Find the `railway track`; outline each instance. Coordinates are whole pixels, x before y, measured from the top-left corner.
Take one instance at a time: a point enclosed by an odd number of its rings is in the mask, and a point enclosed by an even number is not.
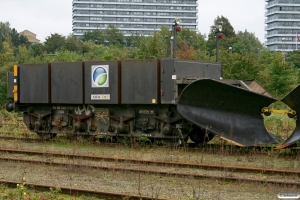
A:
[[[196,164],[176,162],[168,162],[148,160],[129,159],[125,158],[121,158],[101,156],[95,156],[75,154],[71,154],[52,152],[31,151],[27,150],[20,150],[12,149],[0,148],[0,152],[7,153],[29,154],[32,155],[59,157],[65,157],[75,159],[73,158],[87,160],[102,161],[107,161],[132,163],[152,165],[156,165],[173,167],[190,168],[216,170],[238,171],[239,172],[249,172],[269,174],[292,175],[300,176],[300,171],[282,170],[276,169],[258,168],[254,168],[235,166],[212,165],[210,164]]]
[[[41,142],[44,140],[37,138],[22,137],[6,136],[0,136],[0,140],[15,140],[27,142]]]
[[[117,199],[124,200],[122,199],[139,200],[141,199],[150,200],[154,199],[159,200],[169,200],[165,198],[156,198],[148,196],[144,196],[132,194],[113,193],[109,192],[99,191],[83,189],[75,188],[63,187],[47,185],[31,183],[26,182],[26,186],[30,187],[30,189],[32,189],[40,191],[49,191],[49,188],[59,188],[61,192],[61,193],[73,196],[80,196],[82,195],[92,197],[108,199],[114,199],[119,200]],[[0,183],[9,187],[15,188],[17,184],[24,184],[21,182],[5,180],[0,180]]]
[[[30,151],[7,149],[0,149],[2,153],[0,160],[8,162],[18,162],[34,164],[39,164],[55,166],[66,166],[70,168],[75,168],[73,167],[88,169],[110,170],[124,172],[129,172],[161,175],[165,176],[184,177],[204,178],[209,179],[227,181],[274,184],[279,185],[286,185],[300,187],[300,182],[295,177],[300,177],[300,171],[283,170],[259,168],[254,168],[234,166],[213,165],[207,164],[194,164],[170,162],[143,160],[130,159],[111,157],[94,156],[56,153],[52,152],[46,152]],[[39,156],[38,160],[36,157],[24,158],[24,154],[31,154],[29,155]],[[56,157],[61,159],[58,161],[53,160]],[[257,177],[257,175],[262,175],[265,177]],[[84,162],[88,164],[81,164]],[[19,158],[20,154],[22,158]],[[77,163],[76,160],[80,160]]]
[[[202,146],[197,145],[197,146],[192,143],[190,143],[186,145],[181,147],[177,147],[176,149],[180,150],[189,151],[193,152],[200,151],[208,153],[221,153],[219,152],[231,154],[238,153],[245,153],[260,154],[264,155],[269,154],[270,150],[272,152],[274,147],[266,146],[243,147],[236,146],[229,144],[206,144]],[[61,136],[57,136],[54,140],[46,140],[39,138],[35,137],[35,135],[33,135],[29,136],[25,134],[21,135],[23,137],[10,136],[10,132],[5,133],[1,132],[0,133],[0,140],[4,140],[3,141],[7,140],[9,141],[14,140],[34,143],[35,142],[59,142],[60,138],[60,137],[65,139],[68,138],[69,141],[73,141],[76,139],[66,137],[62,135]],[[113,142],[101,141],[100,140],[101,145],[112,145],[110,146],[122,145],[122,143]],[[300,152],[300,148],[298,147],[291,147],[290,150],[290,154],[296,154]],[[94,144],[97,145],[99,144],[95,139],[94,141],[90,140],[82,140],[90,144]],[[141,147],[142,146],[146,145],[140,143]]]

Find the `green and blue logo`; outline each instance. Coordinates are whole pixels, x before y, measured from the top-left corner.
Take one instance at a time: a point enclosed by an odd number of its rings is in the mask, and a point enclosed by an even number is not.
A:
[[[92,71],[92,87],[109,87],[109,83],[108,78],[109,80],[109,67],[108,65],[104,65],[98,66],[100,65],[95,66],[95,65],[91,67]]]

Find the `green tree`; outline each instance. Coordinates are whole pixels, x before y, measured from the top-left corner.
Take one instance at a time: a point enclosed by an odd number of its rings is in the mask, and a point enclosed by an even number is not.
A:
[[[289,52],[287,55],[286,60],[288,63],[292,63],[295,67],[295,68],[300,69],[300,50],[294,50],[296,51]]]
[[[194,46],[192,47],[196,50],[201,49],[203,52],[206,48],[206,46],[205,35],[200,34],[202,33],[196,33],[198,32],[189,29],[183,28],[178,34],[178,44],[179,46],[187,44],[189,46]]]
[[[223,50],[222,49],[221,56],[222,63],[223,69],[223,78],[228,79],[236,79],[240,80],[247,79],[255,79],[258,77],[260,69],[256,66],[258,65],[257,61],[257,57],[253,54],[245,54],[231,53],[227,51]]]
[[[207,39],[206,47],[209,53],[210,57],[213,56],[215,56],[216,48],[216,33],[219,32],[218,26],[221,25],[222,27],[222,32],[224,36],[224,38],[220,40],[220,46],[225,49],[227,49],[229,45],[228,46],[228,42],[231,39],[236,37],[234,29],[227,18],[223,16],[219,17],[218,15],[217,17],[214,21],[214,23],[210,28],[210,32],[208,36],[208,41]]]
[[[93,43],[94,42],[84,42],[82,45],[84,60],[104,60],[104,53],[106,48],[102,45],[98,45]]]
[[[4,66],[13,65],[14,63],[14,59],[15,59],[12,46],[7,42],[3,42],[3,53],[0,54],[0,66]]]
[[[221,31],[225,36],[229,38],[237,36],[236,35],[234,29],[229,21],[226,17],[222,16],[221,17],[217,16],[218,17],[214,20],[214,24],[210,27],[210,34],[215,34],[218,30],[218,26],[221,25],[222,27],[222,31]]]
[[[30,46],[30,42],[28,40],[26,36],[22,35],[20,35],[14,28],[12,29],[11,29],[9,34],[10,34],[13,46],[16,47],[20,46],[21,45],[26,45],[24,46],[28,47]]]
[[[258,66],[259,70],[260,68],[259,75],[255,78],[272,94],[277,97],[281,97],[286,94],[296,85],[297,79],[297,70],[292,63],[285,62],[284,55],[280,52],[273,52],[263,49],[258,55],[258,60],[257,58]]]
[[[83,59],[83,55],[78,53],[74,51],[64,50],[58,50],[60,51],[56,51],[55,53],[59,58],[60,61],[65,62],[75,62],[82,61]],[[53,61],[57,60],[57,57],[50,57],[46,59],[51,59],[49,60]]]
[[[140,38],[138,46],[139,46],[137,53],[137,58],[140,59],[146,59],[150,57],[150,53],[148,49],[147,38],[145,36],[141,36],[141,38]]]
[[[3,52],[3,43],[4,41],[8,42],[10,46],[17,48],[20,45],[26,45],[26,47],[29,47],[30,43],[27,38],[27,37],[24,36],[19,34],[13,27],[11,30],[9,22],[4,22],[6,23],[0,22],[0,52]]]
[[[295,70],[292,64],[285,62],[282,54],[274,51],[273,56],[273,60],[271,64],[270,73],[270,79],[271,83],[267,86],[270,92],[275,95],[279,97],[283,97],[285,95],[296,85],[296,81]]]
[[[6,41],[7,37],[10,33],[10,29],[11,30],[9,22],[0,22],[0,40],[3,41],[1,42]]]
[[[79,41],[77,37],[73,35],[69,35],[66,39],[65,42],[65,46],[64,44],[65,48],[63,49],[73,52],[81,52],[81,46]]]
[[[29,54],[27,49],[25,45],[21,45],[18,47],[18,51],[17,60],[18,64],[28,62],[29,60]]]
[[[258,53],[263,49],[263,45],[261,43],[255,35],[254,33],[251,33],[246,30],[244,32],[240,31],[237,33],[237,37],[241,40],[239,42],[243,44],[244,47],[242,48],[244,49],[243,53],[250,53],[248,52],[254,53]]]
[[[124,45],[127,47],[137,47],[140,39],[142,37],[137,33],[135,33],[129,36],[124,37]]]
[[[124,36],[114,25],[110,24],[106,30],[104,30],[104,42],[105,46],[114,45],[116,45],[123,46],[125,42],[124,37]]]
[[[125,54],[124,48],[119,48],[121,47],[111,45],[109,48],[105,48],[104,54],[103,55],[103,59],[106,60],[107,60],[124,59],[126,56],[126,52]]]
[[[150,56],[153,56],[157,58],[160,58],[164,56],[163,48],[163,44],[160,37],[160,33],[155,31],[153,35],[154,36],[149,36],[148,39],[148,51]]]
[[[3,41],[0,40],[0,53],[3,53]]]
[[[160,41],[161,41],[161,47],[160,47],[162,52],[162,56],[166,57],[170,57],[171,55],[171,42],[172,42],[171,38],[173,35],[173,31],[168,29],[167,27],[163,26],[161,26],[161,30],[156,33],[160,33],[156,36],[158,36]],[[178,41],[177,44],[177,49],[179,45],[178,46]]]
[[[249,48],[244,42],[239,39],[237,40],[239,41],[235,41],[231,46],[232,49],[229,51],[240,54],[245,54],[249,53]],[[229,47],[228,48],[229,50]]]
[[[158,58],[160,58],[165,57],[166,53],[166,45],[165,36],[162,36],[160,32],[158,30],[157,32],[155,31],[153,35],[145,37],[146,36],[141,36],[138,43],[138,49],[136,53],[136,57],[139,59],[148,59],[153,57]]]
[[[81,40],[87,42],[92,42],[96,44],[104,44],[104,42],[105,40],[103,31],[102,31],[98,29],[96,30],[85,32]]]
[[[46,49],[47,53],[54,53],[55,51],[63,49],[65,42],[65,37],[59,34],[55,33],[56,34],[51,34],[51,36],[46,37],[44,45],[45,47],[45,51]]]
[[[188,44],[186,41],[184,44],[180,46],[180,47],[177,51],[177,57],[181,59],[192,60],[196,60],[197,58],[197,52],[195,51],[193,46],[188,45]]]
[[[37,43],[30,45],[30,46],[28,50],[28,52],[29,56],[34,57],[38,56],[42,56],[43,55],[45,50],[44,51],[44,47],[43,44],[39,43]]]
[[[15,59],[14,55],[13,48],[7,41],[3,42],[3,46],[2,53],[0,53],[0,104],[2,104],[6,102],[7,86],[6,80],[8,71],[12,71],[13,67],[13,66],[15,63]]]

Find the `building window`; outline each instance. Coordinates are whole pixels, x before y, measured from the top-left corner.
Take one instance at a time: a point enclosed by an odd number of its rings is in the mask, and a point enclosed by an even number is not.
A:
[[[189,26],[194,26],[196,19],[197,0],[184,0],[186,1],[178,0],[80,0],[83,3],[75,3],[80,1],[76,0],[75,0],[73,6],[73,27],[82,27],[82,30],[90,31],[95,29],[95,27],[100,27],[103,29],[109,25],[107,24],[114,24],[118,27],[122,28],[122,31],[126,31],[126,34],[138,32],[138,33],[145,34],[146,32],[141,29],[146,29],[150,30],[159,29],[162,25],[171,28],[171,25],[175,17],[179,17],[185,20],[184,25]],[[73,29],[75,36],[78,30]],[[148,31],[147,34],[154,33]],[[181,12],[181,10],[185,10],[185,12]]]

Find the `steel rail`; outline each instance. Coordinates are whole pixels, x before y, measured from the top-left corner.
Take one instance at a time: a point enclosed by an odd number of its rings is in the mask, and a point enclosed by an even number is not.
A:
[[[34,189],[40,191],[49,191],[50,188],[59,188],[63,194],[67,194],[73,196],[79,196],[83,195],[91,197],[103,198],[108,199],[118,199],[122,200],[125,198],[127,199],[138,200],[142,199],[149,200],[155,199],[160,200],[169,200],[165,198],[158,198],[147,196],[143,196],[132,194],[128,194],[116,193],[100,191],[83,189],[75,188],[71,188],[59,186],[55,186],[47,185],[32,183],[25,182],[25,185],[29,187],[30,189]],[[10,187],[16,187],[17,184],[24,184],[21,182],[5,180],[0,180],[0,183],[6,185]]]
[[[195,147],[193,143],[189,143],[187,146],[179,147],[176,148],[176,150],[181,150],[194,152],[199,151],[201,151],[209,153],[218,153],[220,152],[225,153],[229,153],[233,154],[238,153],[248,153],[250,152],[256,155],[264,155],[268,154],[270,150],[274,149],[276,147],[264,146],[242,147],[232,145],[232,144],[225,145],[217,144],[206,144],[203,146],[199,147]],[[56,141],[51,139],[47,140],[39,138],[27,137],[22,137],[2,136],[0,134],[0,139],[3,140],[17,140],[29,142],[58,142]],[[291,153],[297,152],[296,153],[300,152],[300,147],[290,147]],[[110,144],[116,146],[121,146],[121,143],[116,143],[102,142],[101,145],[108,145]],[[95,142],[91,144],[95,145],[99,145],[99,144]]]
[[[123,162],[143,164],[150,164],[154,165],[178,167],[193,168],[199,168],[213,170],[223,170],[243,172],[255,172],[267,174],[272,174],[293,175],[300,176],[300,171],[285,170],[275,169],[259,168],[255,168],[236,166],[210,165],[212,164],[197,164],[185,163],[171,162],[157,161],[147,160],[131,159],[111,157],[99,156],[93,156],[78,154],[70,154],[51,152],[30,151],[26,150],[22,150],[8,149],[0,148],[0,152],[15,153],[20,153],[33,155],[37,155],[59,157],[63,157],[76,158],[92,160],[99,160],[119,162]]]
[[[283,181],[255,179],[251,178],[244,178],[225,176],[215,176],[211,175],[195,174],[190,173],[168,172],[163,171],[147,170],[129,168],[113,167],[100,166],[92,165],[76,164],[64,163],[48,161],[34,160],[23,159],[9,158],[0,157],[0,161],[19,162],[34,164],[42,164],[56,166],[65,166],[72,167],[85,168],[85,169],[89,168],[94,169],[109,170],[127,172],[131,172],[149,174],[155,174],[167,176],[184,177],[204,178],[216,180],[232,181],[241,182],[263,183],[281,185],[289,185],[294,186],[298,188],[299,187],[300,189],[300,182],[293,182]]]
[[[0,136],[0,139],[3,140],[22,140],[28,142],[41,142],[46,140],[44,140],[39,138],[35,138],[27,137],[29,138],[25,137],[21,137],[5,136]]]

